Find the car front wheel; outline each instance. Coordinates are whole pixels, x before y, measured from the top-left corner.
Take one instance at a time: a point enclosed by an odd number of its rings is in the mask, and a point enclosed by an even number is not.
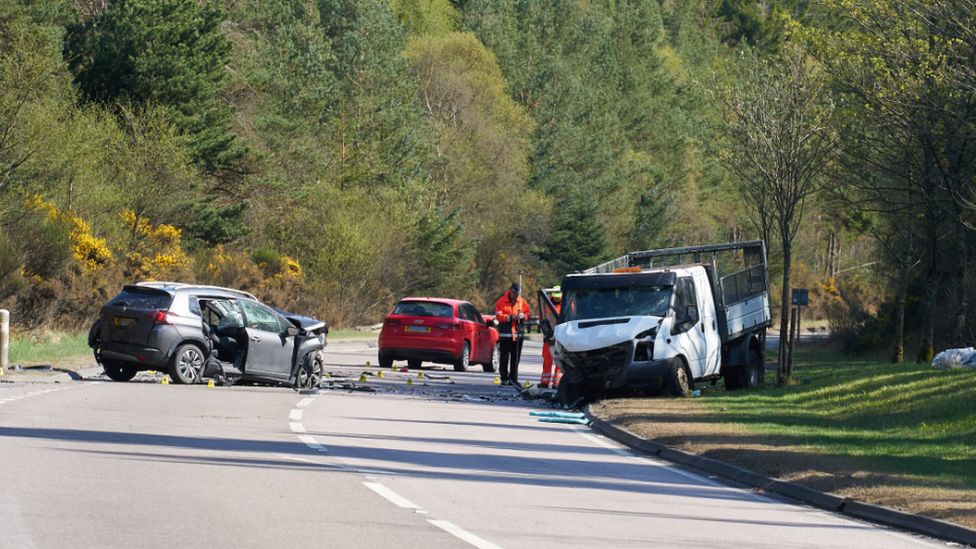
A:
[[[296,374],[295,383],[295,387],[301,389],[309,389],[319,387],[321,380],[323,370],[323,366],[321,356],[316,352],[306,354]]]
[[[192,344],[185,344],[178,347],[170,362],[169,374],[171,378],[175,383],[184,384],[194,384],[201,380],[205,361],[203,353],[200,348]]]

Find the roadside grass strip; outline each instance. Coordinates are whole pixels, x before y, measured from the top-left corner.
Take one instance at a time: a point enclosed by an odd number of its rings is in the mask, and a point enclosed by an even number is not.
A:
[[[38,333],[13,333],[10,338],[9,359],[10,364],[24,364],[53,363],[61,360],[82,358],[91,356],[91,350],[87,344],[87,332],[52,332]]]
[[[976,370],[939,371],[926,364],[897,364],[852,358],[823,350],[806,348],[797,351],[796,383],[778,389],[771,380],[761,390],[728,392],[706,386],[700,399],[617,399],[598,404],[594,408],[596,415],[654,442],[735,465],[832,494],[954,522],[974,529],[976,524]]]

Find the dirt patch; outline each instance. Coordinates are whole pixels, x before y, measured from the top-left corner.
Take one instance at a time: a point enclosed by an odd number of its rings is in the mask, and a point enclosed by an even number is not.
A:
[[[813,448],[791,444],[784,439],[773,435],[758,434],[739,424],[723,422],[720,414],[710,409],[699,399],[613,399],[594,404],[591,409],[595,415],[617,426],[622,427],[646,439],[688,452],[732,463],[770,476],[803,484],[824,492],[953,522],[976,529],[976,489],[932,486],[931,480],[904,474],[896,474],[872,469],[870,460],[862,460],[855,457],[826,455]],[[939,456],[933,456],[933,462],[939,462]]]

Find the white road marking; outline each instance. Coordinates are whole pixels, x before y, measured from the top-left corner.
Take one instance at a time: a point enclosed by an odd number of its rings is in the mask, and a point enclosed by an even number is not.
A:
[[[303,423],[299,422],[292,422],[289,424],[292,432],[297,433],[306,433]]]
[[[480,549],[501,549],[500,547],[461,528],[448,521],[429,519],[428,522],[437,527],[451,534],[461,540],[471,545]]]
[[[362,482],[368,488],[397,506],[402,508],[415,509],[420,509],[417,505],[397,494],[388,488],[377,482]]]
[[[291,410],[289,414],[289,420],[293,421],[298,422],[302,421],[303,413],[303,408],[296,408]]]
[[[296,408],[303,408],[307,407],[312,404],[315,400],[315,397],[310,397],[304,399],[300,401],[296,404]]]
[[[327,452],[327,449],[318,442],[313,436],[307,435],[299,435],[298,438],[309,447],[318,451],[323,452]]]

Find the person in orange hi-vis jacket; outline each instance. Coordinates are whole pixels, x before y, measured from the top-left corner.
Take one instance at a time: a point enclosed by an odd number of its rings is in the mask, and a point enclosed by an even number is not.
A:
[[[550,347],[544,340],[542,349],[543,367],[541,381],[537,387],[544,388],[555,387],[558,383],[561,376],[561,372],[558,365],[554,365]],[[558,316],[561,311],[561,303],[562,295],[560,286],[556,286],[549,294],[550,299],[555,307],[555,312]]]
[[[495,305],[495,318],[498,324],[500,360],[500,377],[503,384],[511,384],[517,387],[521,388],[518,378],[518,368],[524,336],[524,322],[530,318],[530,311],[527,301],[522,298],[520,285],[516,282],[512,284],[509,290],[498,299]]]

